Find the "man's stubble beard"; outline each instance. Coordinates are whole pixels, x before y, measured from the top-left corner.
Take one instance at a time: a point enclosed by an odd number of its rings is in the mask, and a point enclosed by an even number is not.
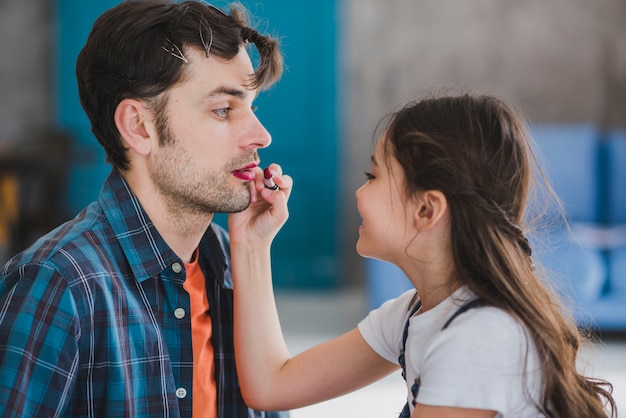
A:
[[[162,123],[157,123],[157,130],[159,135],[161,151],[155,155],[150,164],[150,176],[159,193],[164,197],[170,209],[187,215],[211,215],[215,213],[231,213],[243,211],[250,205],[251,199],[249,185],[243,182],[237,186],[232,185],[232,171],[247,165],[251,161],[256,160],[256,151],[231,161],[224,167],[205,172],[197,167],[191,154],[181,146],[180,142],[171,131],[165,119],[160,118]]]

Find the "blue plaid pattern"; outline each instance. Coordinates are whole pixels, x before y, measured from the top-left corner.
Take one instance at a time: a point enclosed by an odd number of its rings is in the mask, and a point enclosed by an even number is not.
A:
[[[118,172],[114,170],[104,184],[99,198],[77,216],[40,239],[31,247],[8,262],[0,273],[0,417],[191,417],[193,365],[189,297],[183,287],[185,276],[184,264],[164,241]],[[229,266],[229,245],[225,230],[212,224],[200,243],[200,264],[205,275],[213,325],[219,417],[287,417],[288,413],[267,413],[248,409],[240,395],[233,353],[232,283]]]

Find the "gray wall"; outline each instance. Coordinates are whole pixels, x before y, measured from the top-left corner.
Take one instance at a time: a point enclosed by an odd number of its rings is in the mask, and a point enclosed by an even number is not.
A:
[[[354,251],[359,220],[354,201],[354,191],[364,180],[363,172],[368,168],[372,133],[381,116],[434,86],[453,86],[485,90],[505,98],[521,110],[530,122],[594,122],[601,125],[626,127],[626,0],[344,0],[341,10],[343,32],[340,61],[343,66],[338,90],[344,93],[342,102],[344,151],[342,158],[344,169],[341,198],[345,272],[357,272],[362,263]]]
[[[53,7],[55,0],[0,0],[0,143],[20,135],[26,129],[51,123],[53,117],[52,98],[53,62],[54,54]]]

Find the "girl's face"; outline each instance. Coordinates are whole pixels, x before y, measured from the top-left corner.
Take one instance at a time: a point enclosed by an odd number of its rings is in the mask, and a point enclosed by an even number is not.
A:
[[[367,181],[356,192],[357,207],[362,219],[362,224],[359,228],[359,238],[357,244],[357,251],[361,256],[383,260],[398,264],[401,257],[405,257],[407,247],[416,234],[416,230],[412,221],[413,206],[410,199],[405,198],[405,178],[402,168],[393,155],[385,155],[385,140],[383,136],[377,145],[375,153],[372,157],[371,171],[366,173]]]

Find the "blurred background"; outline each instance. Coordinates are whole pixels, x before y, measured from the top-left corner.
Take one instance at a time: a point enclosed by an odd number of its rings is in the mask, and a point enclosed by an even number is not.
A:
[[[474,89],[496,94],[523,111],[573,226],[570,231],[558,227],[542,238],[535,256],[554,272],[555,283],[569,296],[578,321],[606,336],[626,333],[626,65],[626,0],[472,0],[320,0],[314,1],[244,0],[260,31],[280,36],[287,67],[281,82],[258,98],[258,115],[273,136],[273,145],[260,153],[264,165],[276,161],[296,180],[290,204],[291,217],[274,244],[275,285],[287,307],[291,296],[309,295],[354,308],[355,318],[408,287],[405,277],[384,263],[361,260],[354,250],[360,221],[353,196],[369,166],[374,129],[381,117],[422,93],[441,88]],[[87,2],[80,0],[0,0],[0,263],[61,222],[71,218],[96,197],[109,169],[79,103],[74,70],[76,58],[97,16],[120,1],[114,0]],[[214,1],[217,6],[226,7],[227,1]]]

